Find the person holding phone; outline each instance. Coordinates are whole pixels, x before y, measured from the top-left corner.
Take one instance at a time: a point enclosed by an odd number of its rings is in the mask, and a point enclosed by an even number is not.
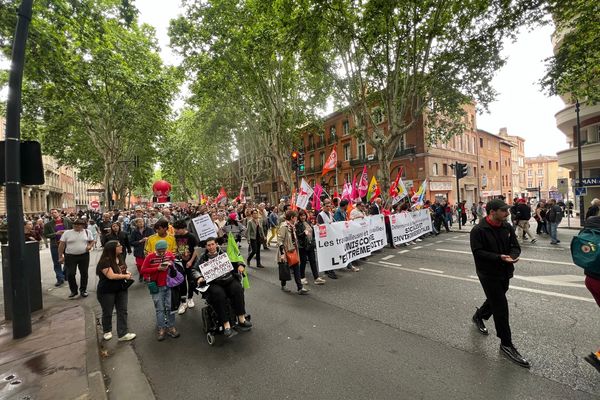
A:
[[[495,199],[488,202],[486,206],[487,214],[472,230],[470,234],[470,243],[476,267],[476,271],[486,297],[485,303],[477,310],[471,319],[481,334],[488,335],[488,331],[483,321],[493,316],[497,336],[501,339],[500,349],[510,360],[523,367],[530,368],[530,363],[517,350],[513,344],[509,322],[509,315],[508,302],[506,296],[509,286],[509,282],[514,272],[514,264],[518,262],[521,251],[514,228],[506,220],[509,214],[509,207],[503,200]]]
[[[175,258],[174,254],[167,250],[168,244],[166,240],[158,240],[154,247],[155,251],[147,255],[142,266],[141,272],[148,284],[148,288],[150,292],[155,308],[158,332],[157,337],[157,341],[164,341],[166,334],[173,338],[181,336],[175,327],[175,316],[171,311],[171,288],[167,286],[167,280],[168,268],[173,265]]]

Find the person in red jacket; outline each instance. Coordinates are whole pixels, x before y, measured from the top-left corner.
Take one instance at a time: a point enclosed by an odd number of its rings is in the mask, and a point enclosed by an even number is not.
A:
[[[168,245],[165,240],[159,240],[155,245],[155,251],[147,255],[142,265],[141,272],[148,284],[148,288],[155,306],[158,334],[157,339],[160,341],[164,340],[167,334],[174,339],[181,336],[175,327],[175,316],[171,311],[171,288],[167,286],[167,276],[169,267],[172,267],[175,259],[174,255],[167,250]]]

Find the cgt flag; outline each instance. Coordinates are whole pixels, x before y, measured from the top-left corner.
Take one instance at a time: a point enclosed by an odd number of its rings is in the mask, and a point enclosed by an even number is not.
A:
[[[307,208],[310,198],[313,193],[313,190],[305,180],[306,179],[302,178],[300,188],[296,200],[296,205],[298,208],[305,209]]]
[[[337,153],[334,145],[328,158],[323,167],[322,174],[323,177],[328,171],[335,170],[337,166]]]
[[[368,185],[368,176],[366,164],[363,168],[362,174],[360,180],[358,184],[358,197],[362,198],[363,197],[367,194],[369,186]]]
[[[215,203],[219,203],[224,200],[227,200],[227,194],[223,186],[221,188],[218,195],[215,200]]]
[[[320,197],[323,191],[323,187],[319,184],[315,184],[312,201],[311,206],[314,210],[319,211],[321,210],[321,206]]]

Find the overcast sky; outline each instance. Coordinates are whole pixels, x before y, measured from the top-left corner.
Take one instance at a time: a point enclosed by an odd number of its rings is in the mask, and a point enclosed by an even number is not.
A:
[[[509,134],[521,136],[526,139],[525,148],[526,156],[547,155],[554,155],[559,151],[567,148],[565,136],[556,128],[554,115],[564,107],[559,97],[548,97],[540,92],[537,82],[544,74],[544,59],[552,55],[552,47],[550,37],[552,33],[552,27],[543,27],[531,32],[521,32],[516,43],[506,43],[504,53],[508,60],[506,66],[499,71],[493,81],[493,85],[499,93],[498,100],[490,105],[490,112],[478,116],[477,124],[479,128],[496,134],[501,127],[507,127]],[[136,0],[135,4],[140,11],[140,20],[155,27],[163,59],[168,65],[178,64],[179,60],[169,49],[169,40],[167,32],[170,19],[177,17],[181,13],[180,0],[166,0],[159,2],[155,0]],[[6,99],[6,89],[1,94],[2,99]],[[1,67],[7,67],[5,61]]]

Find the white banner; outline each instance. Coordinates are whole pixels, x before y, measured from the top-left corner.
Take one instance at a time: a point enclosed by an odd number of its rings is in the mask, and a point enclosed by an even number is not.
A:
[[[384,217],[382,214],[367,216],[370,222],[369,227],[370,243],[371,251],[381,250],[387,243],[385,225]]]
[[[229,259],[227,253],[223,253],[218,256],[204,263],[199,265],[200,270],[206,282],[208,283],[220,277],[233,270],[233,266]]]
[[[206,240],[210,237],[216,237],[217,233],[213,222],[208,214],[203,214],[203,215],[196,217],[192,219],[196,232],[200,241]]]
[[[313,194],[313,189],[308,184],[303,177],[302,179],[296,202],[297,207],[302,209],[306,209],[307,206],[309,201],[310,196]]]
[[[405,243],[413,240],[423,235],[424,234],[432,231],[431,219],[428,210],[420,210],[412,212],[404,212],[396,214],[392,214],[390,217],[390,223],[394,245]]]
[[[345,221],[328,224],[314,226],[315,235],[317,247],[317,255],[319,270],[320,272],[341,268],[346,266],[354,260],[370,255],[371,253],[369,228],[371,220],[364,218],[351,221]]]

